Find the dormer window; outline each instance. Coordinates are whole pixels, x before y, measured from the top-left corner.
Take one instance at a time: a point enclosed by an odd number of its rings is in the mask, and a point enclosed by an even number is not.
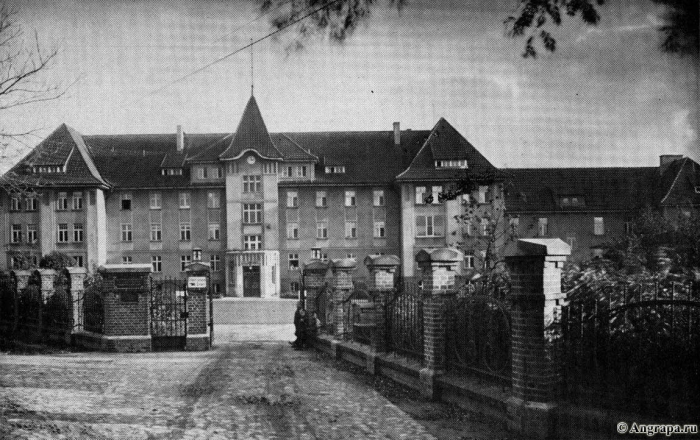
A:
[[[584,201],[583,197],[579,196],[561,196],[560,199],[560,206],[563,208],[581,207],[584,206]]]
[[[179,176],[183,175],[183,171],[182,168],[162,168],[161,172],[163,176],[175,176],[175,175]]]
[[[446,168],[463,169],[467,169],[467,159],[462,159],[460,160],[435,160],[435,168]]]
[[[328,174],[344,174],[345,172],[345,166],[326,166],[325,169],[325,173]]]

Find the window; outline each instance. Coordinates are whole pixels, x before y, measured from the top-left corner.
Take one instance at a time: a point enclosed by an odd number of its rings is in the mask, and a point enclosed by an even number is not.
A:
[[[373,205],[376,206],[384,206],[385,204],[384,191],[382,190],[374,190],[373,193]]]
[[[425,199],[426,187],[424,186],[417,186],[415,189],[415,204],[423,204],[425,203]]]
[[[257,175],[243,175],[243,193],[254,193],[261,192],[261,176]]]
[[[192,255],[181,255],[181,259],[180,257],[181,263],[181,272],[185,272],[186,268],[191,262]]]
[[[258,203],[252,204],[243,204],[243,223],[248,224],[260,224],[262,221],[262,204]]]
[[[567,233],[569,234],[566,234],[566,240],[570,247],[573,252],[575,246],[576,240],[576,238],[575,234],[571,233]]]
[[[19,197],[11,197],[10,202],[10,211],[17,211],[21,210],[21,202]]]
[[[220,240],[220,224],[218,223],[209,223],[208,226],[208,239],[214,241]]]
[[[13,224],[11,227],[11,242],[14,243],[21,243],[22,239],[22,225],[20,224]]]
[[[289,208],[294,208],[298,207],[298,192],[296,191],[287,191],[287,201],[286,206]]]
[[[260,235],[245,235],[244,238],[244,250],[262,250],[262,240]]]
[[[350,238],[352,239],[357,238],[357,222],[355,221],[347,221],[346,219],[345,226],[345,238]]]
[[[375,221],[374,224],[374,238],[384,238],[385,236],[385,222],[383,221]]]
[[[26,210],[29,211],[36,211],[38,208],[38,201],[36,197],[28,197],[26,200]]]
[[[323,207],[323,208],[327,207],[327,192],[325,191],[317,191],[316,194],[316,207]]]
[[[605,231],[604,225],[604,221],[603,217],[594,217],[594,235],[604,235]]]
[[[627,235],[631,234],[633,231],[633,222],[628,220],[624,222],[624,233]]]
[[[204,166],[197,168],[197,178],[200,179],[207,179],[208,177],[207,168]]]
[[[132,225],[129,223],[123,223],[125,224],[121,224],[121,241],[128,242],[132,241]]]
[[[356,259],[356,255],[352,253],[348,253],[347,255],[346,253],[346,258],[352,259]]]
[[[35,224],[28,224],[27,227],[27,242],[30,243],[35,243],[38,241],[37,230],[37,225]]]
[[[277,163],[273,162],[264,162],[263,165],[263,173],[266,174],[277,174]]]
[[[416,215],[416,237],[440,237],[444,236],[444,217],[441,215]]]
[[[465,224],[464,227],[465,227],[464,231],[468,237],[473,235],[473,226],[471,220],[467,219]]]
[[[463,168],[461,169],[467,168],[467,162],[465,158],[461,160],[435,160],[435,168]]]
[[[69,241],[68,238],[68,224],[66,223],[60,223],[62,224],[58,224],[58,240],[56,240],[60,243],[66,243]]]
[[[325,169],[325,173],[328,174],[344,174],[345,172],[345,166],[326,166]]]
[[[153,272],[162,272],[162,257],[160,256],[152,256],[152,266]]]
[[[179,195],[179,208],[184,209],[189,209],[191,204],[191,200],[190,193],[188,192],[180,192]]]
[[[213,283],[212,285],[214,293],[215,294],[217,295],[221,293],[221,285],[218,283]]]
[[[68,208],[68,200],[67,193],[65,192],[59,192],[57,202],[57,210],[67,210]]]
[[[328,259],[328,254],[324,252],[322,252],[320,248],[312,248],[311,251],[311,258],[323,261],[327,261]]]
[[[159,223],[151,223],[150,228],[150,241],[161,241],[162,239],[162,225]]]
[[[291,281],[290,284],[290,292],[293,292],[298,293],[300,289],[300,283],[296,281]]]
[[[162,207],[162,196],[160,192],[151,192],[149,196],[149,205],[150,209],[161,209]]]
[[[328,237],[328,225],[327,221],[318,221],[316,225],[317,234],[316,237],[318,239],[327,239]]]
[[[124,210],[131,210],[132,208],[132,197],[131,193],[122,193],[121,198],[121,209]],[[60,201],[60,196],[59,199]]]
[[[482,204],[487,203],[487,198],[488,186],[481,185],[478,189],[478,203]]]
[[[221,270],[221,259],[220,255],[210,255],[210,264],[211,270],[216,272]]]
[[[191,239],[191,227],[189,222],[181,222],[179,226],[180,226],[180,240],[183,241],[190,241]]]
[[[216,209],[220,208],[220,193],[218,192],[208,192],[207,197],[207,207],[209,208]]]
[[[289,270],[295,270],[299,269],[299,254],[297,253],[289,253],[288,256],[289,266]]]
[[[510,234],[515,234],[518,232],[519,224],[519,218],[517,217],[513,217],[509,219]]]
[[[538,221],[538,235],[541,236],[547,236],[548,234],[548,219],[546,218],[539,218]]]
[[[75,210],[82,210],[83,204],[83,193],[81,192],[74,192],[72,196],[72,209]]]
[[[480,235],[485,236],[489,234],[489,220],[483,217],[480,221]]]
[[[442,192],[442,186],[432,186],[432,190],[431,194],[432,200],[432,204],[439,204],[440,202],[440,195]]]
[[[82,223],[75,223],[73,226],[73,241],[76,242],[82,242],[84,239],[84,228]]]
[[[74,261],[74,265],[78,267],[83,267],[83,256],[81,255],[74,255],[70,256],[72,257]]]
[[[297,239],[299,238],[298,233],[298,229],[299,225],[295,222],[290,222],[292,223],[287,223],[287,239]]]
[[[352,207],[356,206],[356,192],[353,190],[347,190],[349,191],[345,191],[345,206],[348,207]]]
[[[474,255],[468,254],[467,253],[464,257],[464,268],[467,269],[471,269],[475,268],[475,259]]]
[[[297,166],[296,169],[296,177],[306,177],[307,173],[307,166]]]
[[[132,264],[133,262],[132,257],[130,256],[123,256],[122,259],[122,264]]]

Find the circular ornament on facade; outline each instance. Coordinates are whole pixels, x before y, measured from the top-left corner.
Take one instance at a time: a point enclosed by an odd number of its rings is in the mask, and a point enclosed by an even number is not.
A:
[[[255,163],[256,161],[255,157],[251,155],[252,156],[248,156],[247,161],[251,165]]]

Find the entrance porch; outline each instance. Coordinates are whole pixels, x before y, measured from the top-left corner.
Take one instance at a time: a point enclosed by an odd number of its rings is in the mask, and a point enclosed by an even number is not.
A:
[[[226,297],[280,298],[279,250],[263,250],[261,251],[228,251],[226,257]]]

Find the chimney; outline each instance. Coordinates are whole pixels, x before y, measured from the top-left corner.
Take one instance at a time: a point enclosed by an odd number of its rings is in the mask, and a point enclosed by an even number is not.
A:
[[[180,152],[184,150],[184,135],[182,125],[177,125],[177,135],[176,139],[177,151]]]
[[[681,155],[660,155],[660,159],[659,172],[661,174],[663,174],[669,166],[671,164],[675,161],[678,160],[682,159],[684,157]]]
[[[394,138],[394,142],[395,146],[400,146],[401,142],[400,122],[394,122],[393,124]]]

